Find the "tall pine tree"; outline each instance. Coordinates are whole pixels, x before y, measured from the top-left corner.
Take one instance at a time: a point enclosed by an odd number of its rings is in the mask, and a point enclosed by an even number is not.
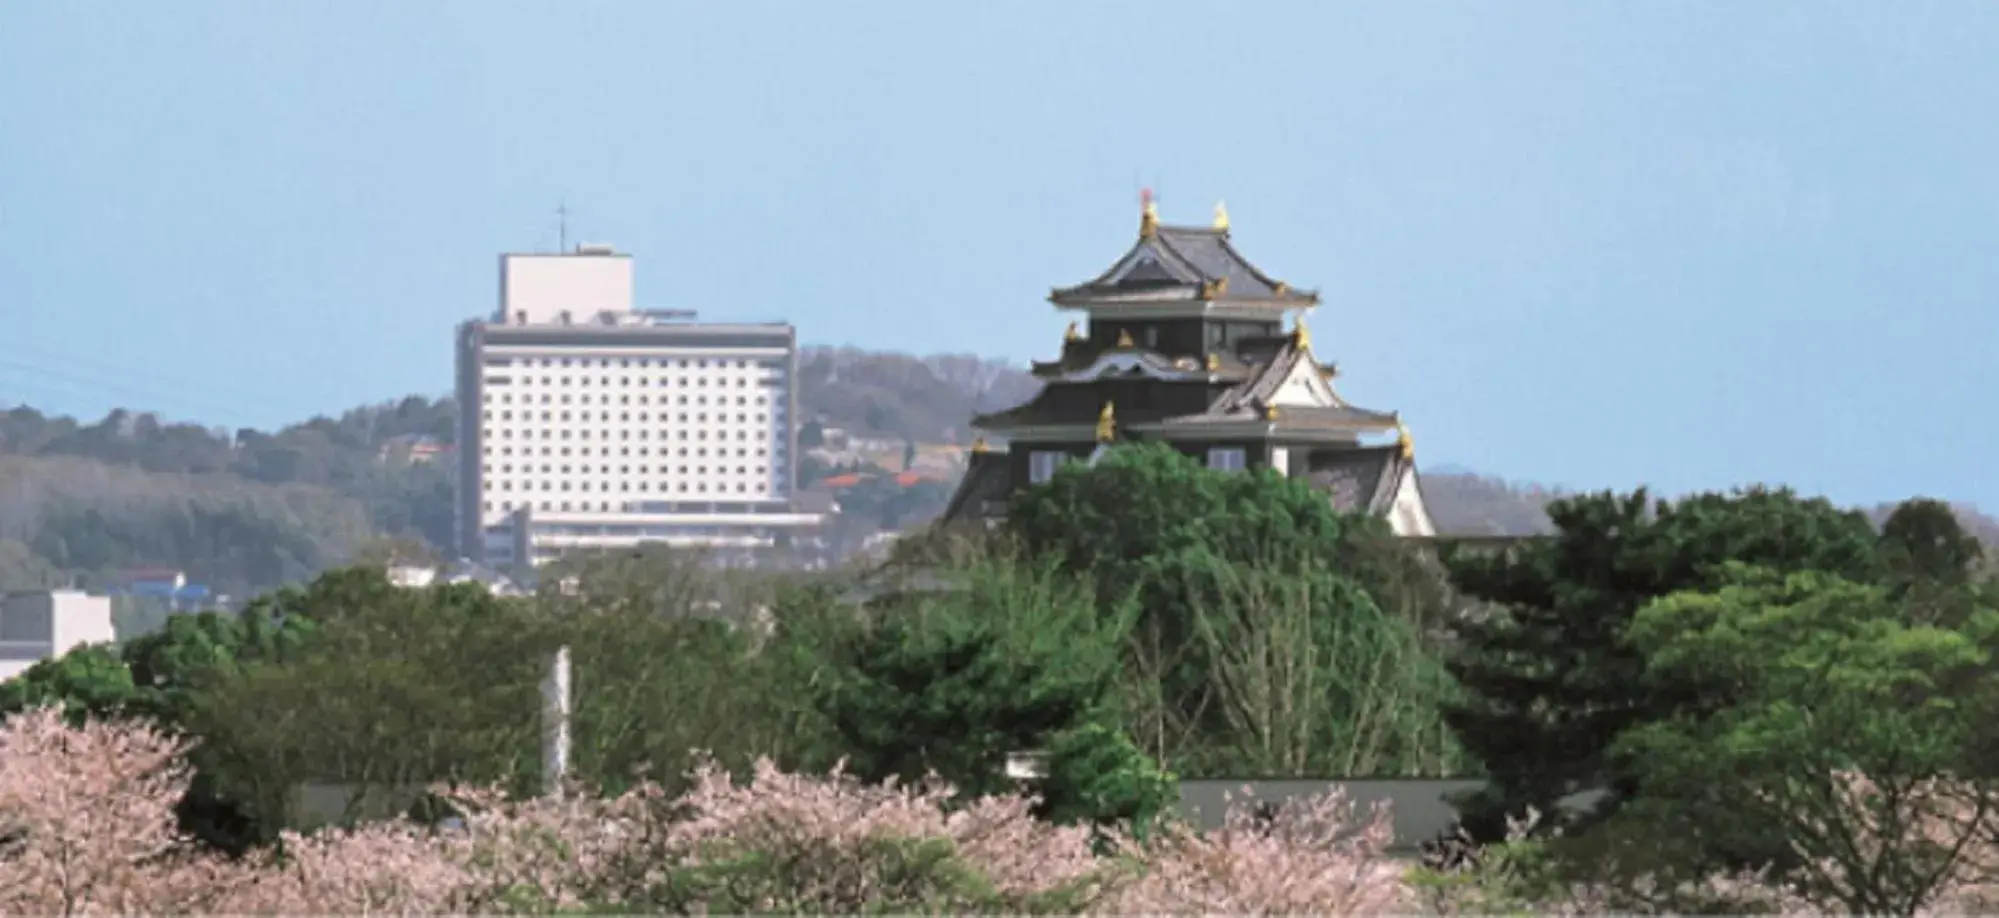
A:
[[[1934,499],[1916,498],[1902,502],[1887,516],[1882,527],[1882,553],[1891,581],[1899,588],[1914,589],[1957,586],[1969,582],[1984,557],[1983,547],[1977,538],[1965,532],[1949,504]]]
[[[1824,571],[1867,583],[1883,573],[1875,534],[1865,516],[1783,490],[1756,489],[1653,503],[1643,489],[1628,495],[1604,493],[1559,500],[1548,508],[1557,533],[1498,555],[1456,552],[1446,558],[1455,587],[1467,597],[1487,604],[1487,614],[1472,616],[1455,627],[1458,644],[1449,667],[1464,689],[1465,700],[1446,711],[1447,721],[1467,750],[1485,764],[1491,780],[1485,793],[1460,803],[1467,829],[1484,839],[1504,835],[1504,818],[1532,807],[1548,815],[1563,796],[1594,788],[1608,793],[1575,829],[1609,816],[1638,790],[1635,781],[1608,754],[1614,739],[1629,728],[1709,702],[1697,686],[1646,685],[1644,658],[1624,640],[1636,610],[1660,596],[1715,586],[1725,562],[1735,561],[1783,572]]]

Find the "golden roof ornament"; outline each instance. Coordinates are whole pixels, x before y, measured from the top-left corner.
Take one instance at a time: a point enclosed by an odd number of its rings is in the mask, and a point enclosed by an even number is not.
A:
[[[1078,322],[1071,321],[1068,326],[1063,339],[1068,342],[1082,341],[1084,337],[1079,328]]]
[[[1098,442],[1107,443],[1113,440],[1116,434],[1116,425],[1114,403],[1106,400],[1101,410],[1096,426],[1095,436]]]
[[[1225,232],[1231,227],[1225,202],[1218,201],[1215,207],[1213,225],[1215,229]]]
[[[1135,344],[1128,329],[1121,329],[1116,340],[1116,348],[1134,348]]]
[[[1278,297],[1284,297],[1289,295],[1291,289],[1289,284],[1285,282],[1279,281],[1274,284],[1273,289],[1274,295]]]
[[[1140,234],[1141,238],[1149,239],[1156,235],[1158,224],[1158,214],[1156,205],[1151,188],[1141,190],[1141,202],[1142,206]]]
[[[1228,280],[1226,276],[1202,283],[1201,298],[1207,300],[1217,299],[1226,295],[1228,288]]]
[[[1414,448],[1412,435],[1406,425],[1398,419],[1396,427],[1398,432],[1396,444],[1400,457],[1405,461],[1413,459]]]
[[[1305,321],[1301,318],[1296,321],[1294,328],[1293,337],[1295,346],[1301,350],[1311,348],[1311,342],[1310,333]]]
[[[1266,404],[1264,412],[1264,416],[1266,420],[1274,421],[1280,418],[1279,406],[1275,404]]]
[[[1206,355],[1206,368],[1209,373],[1219,372],[1221,368],[1220,360],[1218,354],[1211,352]]]
[[[976,454],[984,454],[990,452],[990,447],[985,437],[982,435],[976,437],[971,446],[971,451]]]

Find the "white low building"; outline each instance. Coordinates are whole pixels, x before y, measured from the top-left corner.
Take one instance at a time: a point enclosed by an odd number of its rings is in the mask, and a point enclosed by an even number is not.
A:
[[[11,679],[42,660],[60,656],[85,645],[112,642],[115,638],[110,597],[63,590],[12,593],[0,598],[0,680]]]

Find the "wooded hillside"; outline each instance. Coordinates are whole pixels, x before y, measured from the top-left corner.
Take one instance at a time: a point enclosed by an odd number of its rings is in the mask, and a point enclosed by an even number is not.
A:
[[[221,591],[241,595],[295,580],[350,558],[378,538],[415,539],[443,550],[451,540],[453,462],[448,451],[426,461],[404,447],[420,437],[448,450],[453,442],[453,400],[414,396],[266,431],[211,428],[121,409],[93,422],[43,414],[27,406],[0,413],[0,589],[70,582],[100,587],[119,572],[138,567],[175,567]],[[913,356],[848,348],[807,347],[799,359],[801,419],[877,440],[921,445],[969,442],[968,417],[1026,400],[1040,384],[1020,368],[972,355]],[[1529,534],[1548,527],[1542,508],[1558,492],[1471,474],[1431,472],[1424,477],[1425,496],[1442,530],[1467,534]],[[888,478],[843,493],[848,541],[878,529],[918,525],[941,511],[951,489],[948,481],[901,488]],[[1999,545],[1999,522],[1960,506],[1968,527],[1988,541]],[[834,470],[809,461],[800,475],[807,488]]]

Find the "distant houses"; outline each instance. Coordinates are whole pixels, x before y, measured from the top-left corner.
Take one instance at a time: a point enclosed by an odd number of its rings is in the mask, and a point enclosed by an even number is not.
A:
[[[816,487],[829,491],[836,492],[856,487],[865,482],[881,480],[889,481],[899,487],[912,487],[927,480],[938,481],[947,479],[929,478],[917,472],[910,471],[890,474],[880,473],[850,472],[826,477],[816,483]]]
[[[390,582],[399,587],[419,589],[437,585],[471,583],[480,584],[495,596],[525,596],[532,590],[532,584],[521,584],[500,571],[488,566],[462,559],[442,566],[404,563],[389,565],[385,572]]]
[[[807,487],[836,491],[854,487],[864,482],[886,477],[902,487],[910,487],[923,482],[954,483],[963,473],[968,461],[968,448],[954,444],[918,444],[895,440],[858,438],[839,428],[821,427],[818,444],[806,448],[806,455],[824,466],[851,470],[801,484]]]
[[[415,465],[432,463],[449,452],[451,448],[432,436],[413,434],[391,437],[382,443],[378,450],[377,461],[384,465],[399,462]]]
[[[160,601],[169,611],[178,612],[198,611],[225,604],[228,597],[214,594],[207,585],[189,582],[186,573],[181,569],[163,568],[144,568],[128,571],[121,577],[118,585],[107,591],[110,596],[127,596]]]

